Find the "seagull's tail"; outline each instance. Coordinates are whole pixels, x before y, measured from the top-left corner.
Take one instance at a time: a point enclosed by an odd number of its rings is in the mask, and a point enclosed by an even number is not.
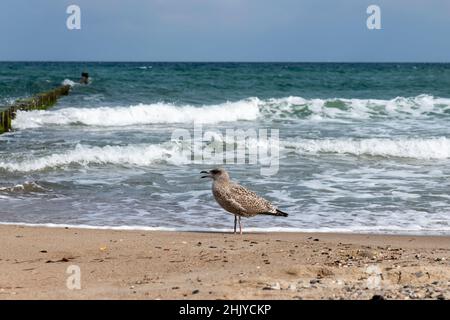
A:
[[[280,216],[287,217],[288,215],[288,214],[278,209],[276,209],[276,216]]]
[[[267,215],[278,216],[287,217],[288,215],[288,214],[280,210],[276,209],[276,211],[274,212],[263,212],[259,214]]]

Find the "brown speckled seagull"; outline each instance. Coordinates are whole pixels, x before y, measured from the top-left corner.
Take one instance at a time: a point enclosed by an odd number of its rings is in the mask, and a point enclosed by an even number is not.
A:
[[[258,215],[270,215],[287,217],[288,215],[278,209],[267,200],[258,196],[257,194],[249,190],[238,184],[232,182],[227,172],[222,167],[208,171],[202,171],[199,173],[204,174],[202,178],[213,178],[212,191],[214,196],[219,205],[227,211],[235,215],[234,226],[234,233],[236,233],[236,226],[239,220],[239,224],[240,234],[242,234],[241,217],[252,217]]]

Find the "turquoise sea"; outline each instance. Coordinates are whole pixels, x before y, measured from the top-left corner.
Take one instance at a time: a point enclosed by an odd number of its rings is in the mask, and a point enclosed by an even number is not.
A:
[[[32,95],[65,83],[72,86],[70,95],[60,99],[55,107],[46,111],[19,112],[13,123],[14,131],[0,136],[0,223],[79,225],[97,227],[144,228],[187,230],[231,230],[234,218],[222,210],[212,199],[210,182],[200,179],[199,171],[221,165],[229,171],[232,178],[271,200],[291,216],[287,218],[260,217],[244,220],[245,230],[351,231],[385,233],[450,234],[450,64],[254,63],[102,63],[0,62],[0,105],[8,105],[16,99]],[[229,141],[204,142],[199,148],[171,138],[175,130],[194,131],[194,124],[219,136],[229,129],[279,130],[279,166],[276,174],[265,176],[260,173],[261,163],[244,164],[196,161],[181,151],[192,147],[192,153],[206,151],[218,144],[228,145]],[[82,71],[89,72],[91,79],[88,85],[76,84]]]

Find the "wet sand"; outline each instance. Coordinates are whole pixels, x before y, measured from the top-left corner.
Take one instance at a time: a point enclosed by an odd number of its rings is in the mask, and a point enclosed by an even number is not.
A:
[[[311,233],[267,233],[237,235],[222,233],[95,230],[12,226],[0,226],[0,299],[369,299],[382,297],[386,299],[450,299],[450,236],[411,236]],[[67,280],[77,279],[66,271],[71,266],[79,266],[81,289],[68,289]],[[68,281],[73,285],[78,282]]]

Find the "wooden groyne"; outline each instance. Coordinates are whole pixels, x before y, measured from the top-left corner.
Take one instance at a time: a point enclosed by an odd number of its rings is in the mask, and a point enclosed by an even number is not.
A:
[[[1,107],[0,105],[0,134],[13,130],[12,129],[11,123],[15,116],[17,111],[45,110],[52,106],[56,103],[58,98],[64,95],[68,95],[70,90],[70,85],[64,85],[59,87],[58,87],[53,90],[38,94],[30,98],[24,99],[19,99],[14,102],[11,106]]]

